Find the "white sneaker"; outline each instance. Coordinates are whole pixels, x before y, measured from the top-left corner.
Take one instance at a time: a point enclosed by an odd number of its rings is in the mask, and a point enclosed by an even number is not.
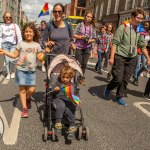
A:
[[[42,72],[46,72],[45,66],[43,64],[42,68]]]
[[[144,75],[143,71],[140,75],[142,78]]]
[[[9,80],[10,78],[10,74],[7,74],[6,79]]]
[[[15,73],[13,72],[12,71],[11,76],[12,79],[15,78]]]

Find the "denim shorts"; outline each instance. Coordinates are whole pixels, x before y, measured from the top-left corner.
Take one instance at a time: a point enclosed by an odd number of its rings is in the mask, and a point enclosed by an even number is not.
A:
[[[23,71],[16,69],[16,83],[17,85],[30,86],[35,86],[36,82],[36,73],[32,71]]]

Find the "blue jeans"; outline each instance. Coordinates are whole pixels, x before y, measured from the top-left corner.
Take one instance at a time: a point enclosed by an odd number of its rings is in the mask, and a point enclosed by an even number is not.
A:
[[[139,55],[138,53],[137,58],[137,60],[136,65],[134,69],[134,78],[137,79],[138,78],[138,74],[139,70],[143,67],[146,68],[146,59],[144,55],[143,54]],[[142,65],[140,65],[140,64],[142,60]]]
[[[15,68],[14,70],[15,66],[15,60],[17,59],[13,59],[7,56],[5,56],[5,64],[8,75],[10,72],[14,72]],[[2,49],[8,52],[9,52],[13,53],[16,47],[17,46],[9,42],[4,42],[6,43],[2,43]]]
[[[103,58],[105,53],[103,53],[100,51],[98,51],[98,60],[95,67],[95,70],[100,70],[102,68],[102,64]]]

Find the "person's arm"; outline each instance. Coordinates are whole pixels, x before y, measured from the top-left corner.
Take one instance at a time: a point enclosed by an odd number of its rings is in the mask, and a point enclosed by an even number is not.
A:
[[[79,30],[80,32],[81,23],[78,23],[73,33],[73,37],[76,39],[78,39],[82,40],[86,37],[84,35],[80,35]]]
[[[144,37],[140,35],[140,38],[139,36],[137,47],[141,48],[142,52],[146,58],[147,60],[147,65],[150,65],[150,57],[149,56],[146,48],[145,43]]]
[[[2,49],[0,49],[0,53],[2,56],[2,54],[15,59],[16,58],[18,57],[20,53],[16,48],[16,51],[15,49],[13,53],[6,51]]]
[[[94,27],[93,26],[92,34],[91,38],[88,40],[88,44],[90,44],[96,41],[96,31]]]
[[[114,61],[114,57],[116,52],[116,45],[114,43],[111,48],[111,52],[109,62],[110,65],[113,65]]]

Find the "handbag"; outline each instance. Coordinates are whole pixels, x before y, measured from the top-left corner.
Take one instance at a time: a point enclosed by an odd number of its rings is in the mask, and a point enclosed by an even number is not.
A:
[[[15,36],[16,44],[17,45],[18,44],[18,40],[17,36],[16,27],[14,23]]]

